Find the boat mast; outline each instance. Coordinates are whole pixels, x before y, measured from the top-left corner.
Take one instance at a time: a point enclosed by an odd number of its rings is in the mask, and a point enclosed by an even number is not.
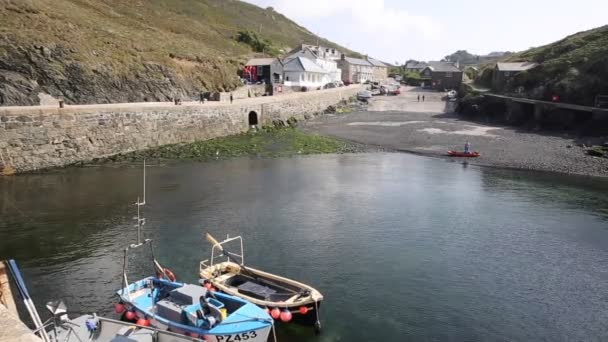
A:
[[[135,204],[137,207],[137,218],[136,216],[137,223],[136,228],[137,226],[137,246],[138,246],[142,244],[141,235],[141,230],[143,226],[144,224],[145,226],[145,218],[140,217],[140,207],[145,205],[146,203],[146,162],[144,158],[143,165],[143,199],[141,202],[139,195]]]
[[[144,158],[143,167],[143,200],[138,196],[135,204],[137,207],[137,216],[133,218],[137,221],[136,225],[137,231],[137,243],[129,245],[124,249],[123,272],[123,295],[125,290],[129,285],[127,276],[128,262],[128,253],[129,249],[133,249],[139,247],[145,243],[152,241],[148,239],[142,240],[142,227],[146,224],[146,219],[141,216],[141,207],[146,204],[146,163]],[[127,291],[127,295],[130,299],[129,291]]]

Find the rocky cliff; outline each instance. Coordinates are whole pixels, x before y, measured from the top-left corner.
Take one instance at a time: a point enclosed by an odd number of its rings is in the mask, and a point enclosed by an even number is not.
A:
[[[0,106],[21,105],[37,105],[53,98],[62,98],[69,104],[153,101],[166,101],[173,97],[194,98],[202,91],[234,89],[239,83],[237,72],[245,61],[254,54],[249,46],[234,40],[239,31],[253,31],[279,49],[285,51],[303,42],[316,43],[342,48],[317,36],[270,8],[264,9],[237,0],[129,0],[0,0],[0,102]]]

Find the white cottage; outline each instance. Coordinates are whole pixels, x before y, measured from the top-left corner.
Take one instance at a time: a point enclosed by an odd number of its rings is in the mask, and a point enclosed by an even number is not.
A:
[[[318,65],[312,60],[305,57],[299,56],[285,61],[283,66],[284,78],[284,84],[287,86],[300,86],[315,89],[324,85],[330,82],[330,76],[328,72]]]
[[[285,60],[289,60],[298,57],[303,57],[307,58],[311,60],[327,72],[329,76],[328,82],[341,81],[342,75],[342,71],[338,67],[336,60],[330,58],[321,50],[314,50],[307,46],[303,46],[301,49],[295,49],[289,53]]]

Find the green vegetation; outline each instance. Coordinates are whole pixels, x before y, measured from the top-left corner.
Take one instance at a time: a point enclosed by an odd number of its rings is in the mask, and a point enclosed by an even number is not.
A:
[[[277,48],[272,46],[271,42],[265,39],[260,38],[255,32],[249,31],[239,31],[236,37],[236,41],[249,45],[254,51],[275,56],[277,56],[280,54],[280,50]]]
[[[239,84],[237,72],[247,60],[260,50],[275,54],[281,50],[288,51],[302,43],[318,44],[339,49],[350,55],[352,51],[317,36],[271,8],[263,9],[248,3],[234,0],[103,0],[0,0],[0,105],[38,103],[37,92],[45,92],[57,97],[62,96],[70,103],[166,100],[176,95],[196,97],[201,90],[230,90]],[[246,33],[257,42],[254,46],[235,41],[240,32]]]
[[[353,144],[332,138],[309,134],[292,127],[282,128],[267,127],[257,132],[250,132],[237,135],[186,144],[165,145],[157,148],[110,157],[105,161],[137,161],[145,159],[152,160],[197,160],[202,161],[246,156],[263,157],[286,157],[297,155],[358,152],[360,148]]]
[[[554,43],[530,49],[526,51],[511,55],[501,61],[512,62],[527,61],[539,63],[540,66],[530,71],[519,74],[506,91],[511,91],[521,86],[525,89],[527,96],[539,99],[550,99],[553,94],[558,94],[563,102],[593,105],[595,96],[608,94],[608,26],[604,26],[595,29],[574,34]],[[481,84],[488,85],[491,81],[493,65],[489,65],[481,73],[478,80]]]
[[[595,146],[587,150],[587,154],[591,155],[592,156],[599,157],[608,158],[608,146]]]

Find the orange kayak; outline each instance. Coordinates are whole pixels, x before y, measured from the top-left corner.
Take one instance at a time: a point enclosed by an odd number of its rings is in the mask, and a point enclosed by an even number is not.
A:
[[[461,157],[479,157],[481,153],[477,152],[470,152],[468,153],[456,151],[449,151],[447,152],[448,156]]]

